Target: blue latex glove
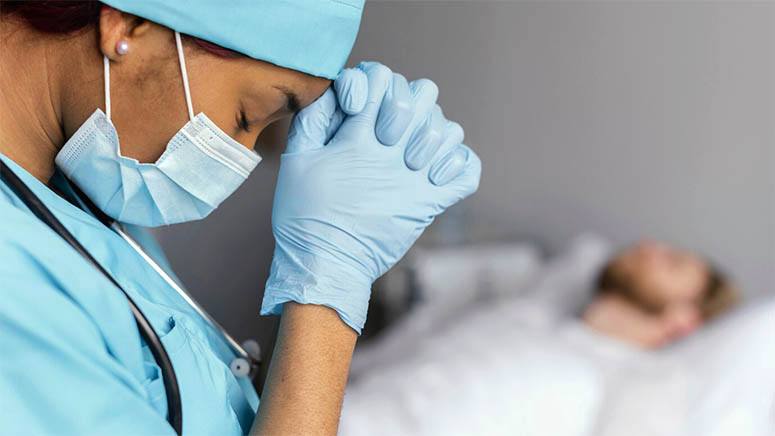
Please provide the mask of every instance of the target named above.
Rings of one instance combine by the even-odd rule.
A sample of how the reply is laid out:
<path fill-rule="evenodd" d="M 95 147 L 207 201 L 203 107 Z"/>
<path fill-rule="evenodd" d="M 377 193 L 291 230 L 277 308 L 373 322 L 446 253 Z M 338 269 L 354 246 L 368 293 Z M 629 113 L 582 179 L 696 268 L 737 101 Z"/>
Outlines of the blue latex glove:
<path fill-rule="evenodd" d="M 366 63 L 359 66 L 368 88 L 366 97 L 350 96 L 352 105 L 340 108 L 336 101 L 347 100 L 346 93 L 329 90 L 314 103 L 299 113 L 293 121 L 286 150 L 281 159 L 272 218 L 276 247 L 262 307 L 261 314 L 279 314 L 285 301 L 325 305 L 336 310 L 344 322 L 359 333 L 365 321 L 372 283 L 400 259 L 436 216 L 477 189 L 481 171 L 481 161 L 471 149 L 461 144 L 463 133 L 459 125 L 446 120 L 436 104 L 437 89 L 430 81 L 422 80 L 410 84 L 381 64 Z M 408 95 L 409 105 L 399 102 Z"/>

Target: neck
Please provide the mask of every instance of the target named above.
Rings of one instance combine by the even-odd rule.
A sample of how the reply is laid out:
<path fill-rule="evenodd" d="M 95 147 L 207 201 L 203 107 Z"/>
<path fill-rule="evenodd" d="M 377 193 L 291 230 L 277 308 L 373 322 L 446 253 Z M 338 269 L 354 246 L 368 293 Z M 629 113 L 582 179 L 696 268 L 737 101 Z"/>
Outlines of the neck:
<path fill-rule="evenodd" d="M 0 151 L 41 181 L 47 183 L 53 174 L 55 158 L 65 141 L 63 110 L 67 96 L 61 86 L 68 78 L 83 72 L 84 45 L 87 33 L 65 38 L 41 34 L 14 20 L 4 17 L 0 22 Z"/>

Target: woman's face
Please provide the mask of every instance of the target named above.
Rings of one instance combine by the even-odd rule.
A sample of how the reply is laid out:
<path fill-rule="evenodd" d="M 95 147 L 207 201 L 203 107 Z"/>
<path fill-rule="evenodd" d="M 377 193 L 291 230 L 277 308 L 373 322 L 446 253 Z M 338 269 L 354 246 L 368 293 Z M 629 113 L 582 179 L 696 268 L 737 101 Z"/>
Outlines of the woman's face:
<path fill-rule="evenodd" d="M 168 142 L 189 120 L 173 32 L 169 29 L 146 21 L 139 23 L 131 16 L 105 7 L 100 20 L 98 36 L 102 50 L 111 60 L 110 76 L 112 120 L 119 134 L 122 154 L 146 162 L 154 162 L 164 151 Z M 184 37 L 184 49 L 194 114 L 203 112 L 223 131 L 245 146 L 252 149 L 261 131 L 272 122 L 291 115 L 312 102 L 325 91 L 331 81 L 241 56 L 230 58 L 221 57 L 205 50 L 192 41 Z M 69 137 L 96 108 L 105 109 L 101 83 L 96 77 L 74 78 L 73 95 L 87 88 L 90 96 L 78 102 L 75 116 L 65 117 L 65 133 Z M 121 38 L 129 42 L 129 53 L 122 55 L 115 54 L 115 45 Z"/>
<path fill-rule="evenodd" d="M 652 241 L 642 241 L 620 253 L 616 262 L 623 273 L 632 281 L 634 296 L 648 308 L 653 311 L 676 310 L 681 307 L 690 308 L 698 308 L 706 288 L 709 274 L 709 268 L 705 261 L 692 253 L 675 248 L 663 243 Z"/>

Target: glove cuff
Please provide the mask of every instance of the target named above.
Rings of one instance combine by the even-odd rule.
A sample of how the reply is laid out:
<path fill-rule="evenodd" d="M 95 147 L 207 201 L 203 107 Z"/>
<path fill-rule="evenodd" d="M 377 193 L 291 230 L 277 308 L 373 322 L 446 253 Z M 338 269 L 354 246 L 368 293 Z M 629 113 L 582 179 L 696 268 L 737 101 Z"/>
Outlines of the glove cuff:
<path fill-rule="evenodd" d="M 354 269 L 348 269 L 339 264 L 308 253 L 297 254 L 284 249 L 279 243 L 275 249 L 269 277 L 266 284 L 260 315 L 281 315 L 284 303 L 291 301 L 302 304 L 312 304 L 321 305 L 334 309 L 342 320 L 360 335 L 365 322 L 370 297 L 372 280 Z"/>

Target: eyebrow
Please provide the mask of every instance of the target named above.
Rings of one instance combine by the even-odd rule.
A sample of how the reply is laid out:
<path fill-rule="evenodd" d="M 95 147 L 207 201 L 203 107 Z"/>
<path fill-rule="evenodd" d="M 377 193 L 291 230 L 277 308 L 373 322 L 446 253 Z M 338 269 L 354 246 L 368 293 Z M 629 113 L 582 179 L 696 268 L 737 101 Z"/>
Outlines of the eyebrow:
<path fill-rule="evenodd" d="M 286 110 L 293 114 L 300 111 L 301 107 L 298 96 L 291 90 L 283 86 L 279 86 L 275 85 L 274 88 L 282 92 L 286 99 Z"/>

